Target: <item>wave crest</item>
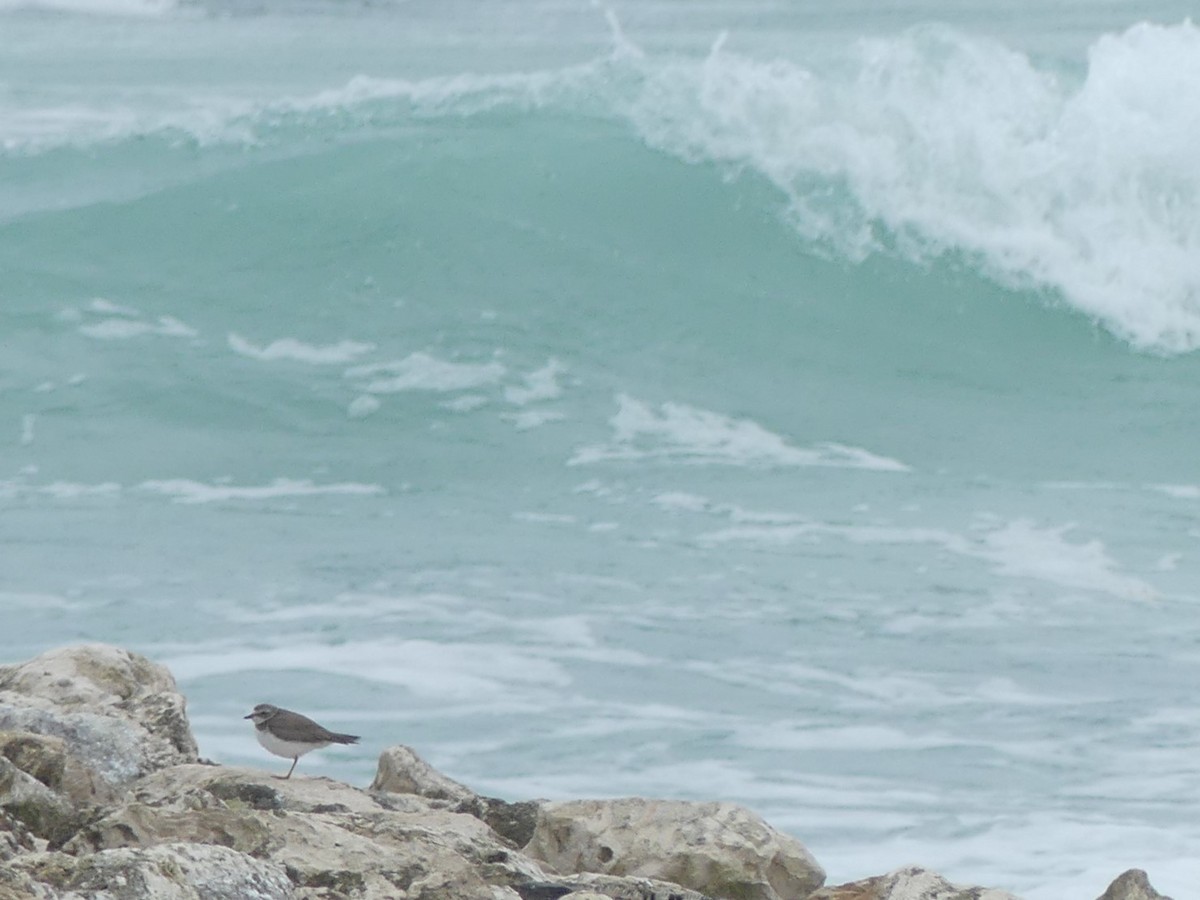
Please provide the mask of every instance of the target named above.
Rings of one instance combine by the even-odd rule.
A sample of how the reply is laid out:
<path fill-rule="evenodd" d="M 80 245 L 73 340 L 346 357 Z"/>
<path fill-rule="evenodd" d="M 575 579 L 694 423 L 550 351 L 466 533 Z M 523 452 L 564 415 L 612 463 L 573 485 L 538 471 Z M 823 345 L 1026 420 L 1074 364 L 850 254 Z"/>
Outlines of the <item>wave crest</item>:
<path fill-rule="evenodd" d="M 480 116 L 571 116 L 623 123 L 645 144 L 684 161 L 765 178 L 781 192 L 788 224 L 809 247 L 853 262 L 881 252 L 920 262 L 941 258 L 965 263 L 1006 286 L 1046 292 L 1137 348 L 1162 353 L 1188 352 L 1200 346 L 1200 174 L 1194 142 L 1200 131 L 1200 30 L 1189 22 L 1170 27 L 1145 24 L 1099 38 L 1077 70 L 1047 68 L 999 43 L 936 26 L 859 42 L 821 67 L 785 60 L 760 60 L 728 51 L 720 40 L 705 58 L 642 53 L 622 35 L 609 56 L 582 65 L 523 73 L 458 75 L 413 80 L 359 76 L 338 88 L 299 96 L 252 100 L 243 95 L 174 98 L 157 92 L 153 109 L 120 97 L 99 109 L 7 110 L 0 140 L 10 155 L 34 154 L 65 145 L 88 146 L 154 135 L 168 145 L 305 146 L 314 134 L 341 142 L 386 135 L 400 140 L 415 123 Z"/>

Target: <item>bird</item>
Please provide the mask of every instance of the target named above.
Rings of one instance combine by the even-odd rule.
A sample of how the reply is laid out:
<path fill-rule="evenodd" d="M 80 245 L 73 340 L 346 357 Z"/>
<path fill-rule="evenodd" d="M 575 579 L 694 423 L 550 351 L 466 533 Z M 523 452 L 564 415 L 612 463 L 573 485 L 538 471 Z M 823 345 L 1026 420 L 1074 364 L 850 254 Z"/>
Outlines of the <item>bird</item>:
<path fill-rule="evenodd" d="M 304 715 L 266 703 L 260 703 L 244 718 L 252 720 L 255 726 L 257 739 L 261 746 L 274 755 L 292 759 L 292 766 L 285 776 L 274 776 L 283 779 L 289 779 L 300 757 L 308 752 L 335 744 L 354 744 L 360 740 L 359 736 L 332 732 Z"/>

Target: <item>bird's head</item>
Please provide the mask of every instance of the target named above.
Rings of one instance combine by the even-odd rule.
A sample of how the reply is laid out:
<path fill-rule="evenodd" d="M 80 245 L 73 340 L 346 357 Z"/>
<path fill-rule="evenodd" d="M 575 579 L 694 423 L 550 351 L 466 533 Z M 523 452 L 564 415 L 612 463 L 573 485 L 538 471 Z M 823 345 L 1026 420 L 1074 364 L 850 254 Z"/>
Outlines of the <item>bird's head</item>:
<path fill-rule="evenodd" d="M 274 716 L 279 712 L 279 708 L 271 704 L 264 703 L 256 705 L 250 714 L 244 717 L 251 720 L 257 725 L 262 724 Z"/>

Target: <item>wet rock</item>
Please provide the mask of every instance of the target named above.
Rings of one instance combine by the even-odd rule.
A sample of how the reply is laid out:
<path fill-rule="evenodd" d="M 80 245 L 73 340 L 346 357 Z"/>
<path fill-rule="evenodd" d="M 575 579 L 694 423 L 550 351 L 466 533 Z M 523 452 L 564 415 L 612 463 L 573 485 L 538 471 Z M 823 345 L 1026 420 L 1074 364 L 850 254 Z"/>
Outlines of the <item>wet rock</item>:
<path fill-rule="evenodd" d="M 807 896 L 824 882 L 824 872 L 801 842 L 774 830 L 750 811 L 730 803 L 695 803 L 634 798 L 608 801 L 576 801 L 542 804 L 534 834 L 524 852 L 562 872 L 645 877 L 673 883 L 716 897 L 735 897 L 739 900 L 773 900 Z"/>
<path fill-rule="evenodd" d="M 918 867 L 907 867 L 888 874 L 819 890 L 809 896 L 807 900 L 1020 900 L 1010 893 L 981 887 L 953 885 L 935 872 Z"/>
<path fill-rule="evenodd" d="M 1139 869 L 1130 869 L 1118 876 L 1098 900 L 1172 900 L 1170 898 L 1160 894 L 1151 886 L 1146 872 Z"/>

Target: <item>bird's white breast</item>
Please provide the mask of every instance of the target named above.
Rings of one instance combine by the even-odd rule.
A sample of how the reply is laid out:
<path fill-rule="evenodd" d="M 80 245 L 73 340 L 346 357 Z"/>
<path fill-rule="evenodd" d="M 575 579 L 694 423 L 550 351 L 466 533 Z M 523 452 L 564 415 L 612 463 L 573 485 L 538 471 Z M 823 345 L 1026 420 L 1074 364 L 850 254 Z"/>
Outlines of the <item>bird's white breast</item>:
<path fill-rule="evenodd" d="M 312 743 L 302 743 L 283 740 L 276 737 L 268 730 L 264 728 L 256 728 L 256 735 L 260 745 L 273 754 L 285 758 L 294 759 L 313 750 L 328 746 L 328 742 Z"/>

